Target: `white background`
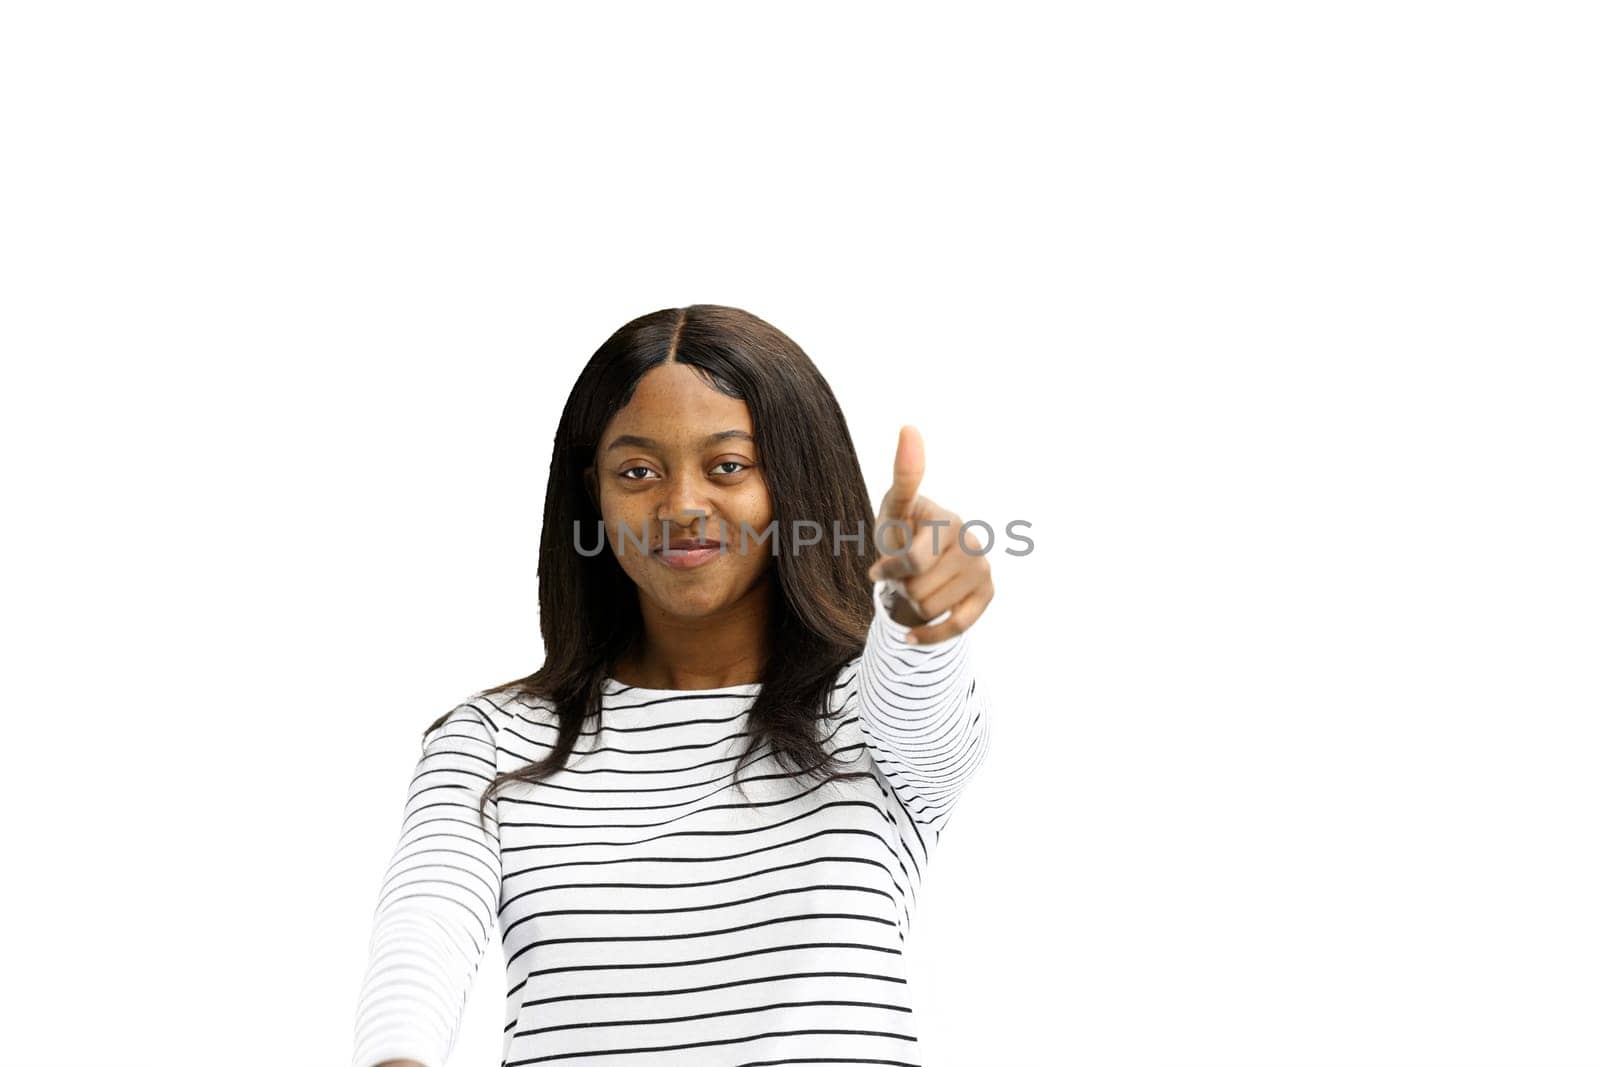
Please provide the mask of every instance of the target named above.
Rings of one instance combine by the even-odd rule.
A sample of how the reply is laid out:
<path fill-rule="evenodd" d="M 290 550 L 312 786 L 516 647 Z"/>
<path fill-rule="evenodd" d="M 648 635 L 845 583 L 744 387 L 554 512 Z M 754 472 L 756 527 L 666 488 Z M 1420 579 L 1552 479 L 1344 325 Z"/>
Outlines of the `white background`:
<path fill-rule="evenodd" d="M 785 329 L 822 367 L 848 414 L 874 499 L 887 488 L 897 427 L 916 424 L 928 445 L 927 495 L 967 517 L 1031 520 L 1036 552 L 994 559 L 998 596 L 973 632 L 994 692 L 996 745 L 945 834 L 915 925 L 913 986 L 925 1065 L 1571 1065 L 1600 1063 L 1600 802 L 1597 356 L 1597 36 L 1582 4 L 413 5 L 384 4 L 12 4 L 0 16 L 4 389 L 4 1004 L 6 1065 L 344 1065 L 372 910 L 424 726 L 467 694 L 538 666 L 535 557 L 554 422 L 579 367 L 611 331 L 639 313 L 695 302 L 739 305 Z M 502 957 L 485 956 L 453 1065 L 498 1064 Z"/>

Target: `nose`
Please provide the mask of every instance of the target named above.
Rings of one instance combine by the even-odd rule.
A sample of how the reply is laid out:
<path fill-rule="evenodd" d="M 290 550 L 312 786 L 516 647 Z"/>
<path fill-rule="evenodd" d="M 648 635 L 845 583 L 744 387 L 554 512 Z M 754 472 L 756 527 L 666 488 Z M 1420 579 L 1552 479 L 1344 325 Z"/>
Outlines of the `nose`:
<path fill-rule="evenodd" d="M 686 535 L 715 537 L 716 513 L 706 491 L 706 487 L 694 471 L 681 471 L 664 481 L 664 498 L 657 512 L 657 525 L 667 524 L 669 537 L 682 530 Z"/>

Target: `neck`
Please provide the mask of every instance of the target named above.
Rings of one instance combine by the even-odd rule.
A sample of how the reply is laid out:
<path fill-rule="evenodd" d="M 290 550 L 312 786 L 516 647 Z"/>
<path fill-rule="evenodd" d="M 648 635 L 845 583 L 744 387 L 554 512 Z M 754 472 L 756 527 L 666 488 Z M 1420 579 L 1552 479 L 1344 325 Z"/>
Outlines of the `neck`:
<path fill-rule="evenodd" d="M 770 622 L 774 605 L 773 570 L 769 569 L 740 599 L 709 615 L 689 617 L 670 614 L 652 602 L 640 597 L 643 637 L 638 647 L 618 660 L 609 673 L 621 683 L 649 689 L 709 689 L 760 682 L 771 651 Z"/>

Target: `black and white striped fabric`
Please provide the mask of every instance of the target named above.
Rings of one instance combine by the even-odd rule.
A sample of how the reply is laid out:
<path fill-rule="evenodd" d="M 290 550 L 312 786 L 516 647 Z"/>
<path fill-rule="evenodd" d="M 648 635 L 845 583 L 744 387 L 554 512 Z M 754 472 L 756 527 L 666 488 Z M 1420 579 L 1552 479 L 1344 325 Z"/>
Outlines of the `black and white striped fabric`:
<path fill-rule="evenodd" d="M 990 745 L 990 720 L 969 631 L 928 646 L 909 644 L 886 608 L 881 582 L 865 650 L 840 674 L 823 734 L 828 748 L 874 777 L 817 786 L 787 773 L 766 747 L 741 772 L 748 800 L 735 789 L 731 772 L 746 743 L 747 710 L 760 683 L 705 690 L 650 690 L 607 679 L 600 723 L 588 722 L 566 769 L 539 783 L 515 783 L 489 804 L 487 834 L 477 823 L 477 798 L 493 774 L 535 761 L 554 741 L 557 720 L 548 706 L 476 695 L 427 736 L 409 791 L 401 833 L 374 913 L 368 966 L 356 1011 L 353 1067 L 400 1059 L 445 1067 L 492 929 L 499 928 L 506 968 L 503 1067 L 545 1063 L 640 1067 L 839 1063 L 909 1065 L 920 1063 L 902 952 L 933 846 Z"/>

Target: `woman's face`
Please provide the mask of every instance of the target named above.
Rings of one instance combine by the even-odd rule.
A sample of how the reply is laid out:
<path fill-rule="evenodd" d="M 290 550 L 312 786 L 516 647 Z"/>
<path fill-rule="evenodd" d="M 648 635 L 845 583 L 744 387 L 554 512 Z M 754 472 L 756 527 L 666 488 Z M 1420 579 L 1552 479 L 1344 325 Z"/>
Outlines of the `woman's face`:
<path fill-rule="evenodd" d="M 758 544 L 755 537 L 765 533 L 773 515 L 747 404 L 710 388 L 687 364 L 665 363 L 644 374 L 627 406 L 614 416 L 601 436 L 591 474 L 611 550 L 646 600 L 664 615 L 687 618 L 707 617 L 733 605 L 756 584 L 773 561 L 773 537 Z M 674 566 L 662 547 L 683 539 L 716 542 L 696 566 Z M 741 550 L 741 522 L 749 528 Z"/>

